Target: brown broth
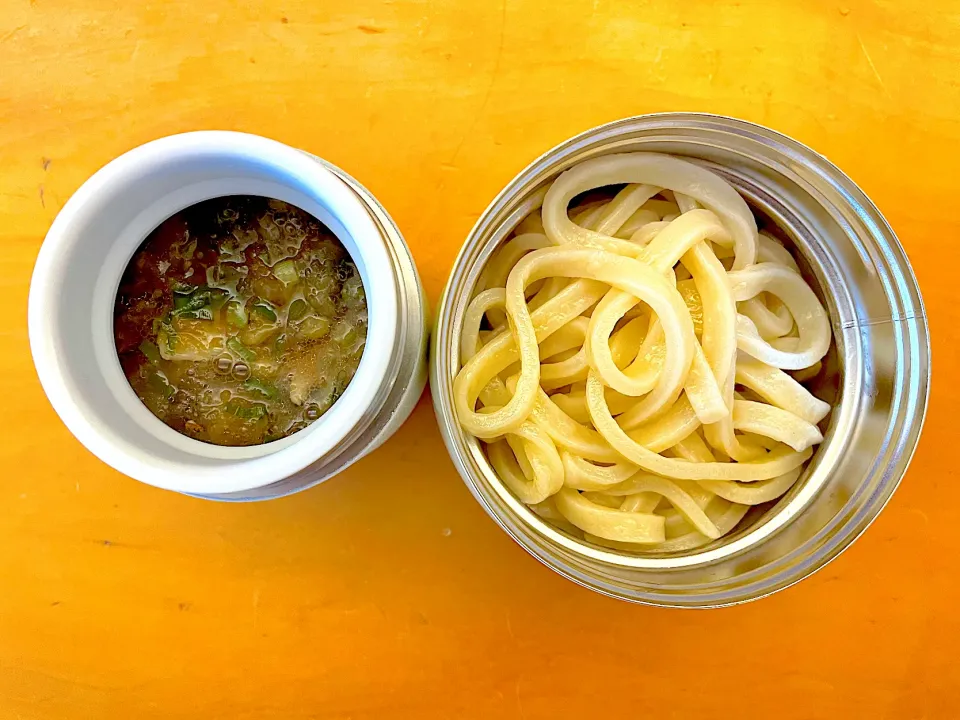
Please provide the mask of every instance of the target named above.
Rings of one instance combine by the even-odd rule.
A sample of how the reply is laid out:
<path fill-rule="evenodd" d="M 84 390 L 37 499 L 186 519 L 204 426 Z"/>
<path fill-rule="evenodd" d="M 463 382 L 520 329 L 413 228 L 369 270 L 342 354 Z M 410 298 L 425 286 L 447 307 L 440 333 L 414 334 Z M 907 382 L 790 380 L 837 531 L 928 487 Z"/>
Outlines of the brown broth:
<path fill-rule="evenodd" d="M 205 201 L 177 213 L 152 232 L 136 251 L 121 280 L 114 308 L 115 342 L 122 368 L 137 396 L 163 422 L 187 436 L 217 445 L 242 446 L 259 444 L 288 436 L 315 421 L 332 406 L 355 374 L 365 345 L 367 318 L 365 293 L 358 270 L 342 244 L 322 223 L 303 211 L 284 202 L 253 196 L 231 196 Z"/>

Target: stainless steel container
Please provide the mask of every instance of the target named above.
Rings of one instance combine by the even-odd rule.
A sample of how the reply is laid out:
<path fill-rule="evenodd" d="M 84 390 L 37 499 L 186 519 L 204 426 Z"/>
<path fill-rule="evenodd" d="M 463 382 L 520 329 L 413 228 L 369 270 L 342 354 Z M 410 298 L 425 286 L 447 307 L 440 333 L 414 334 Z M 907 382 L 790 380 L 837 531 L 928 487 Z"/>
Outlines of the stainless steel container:
<path fill-rule="evenodd" d="M 460 252 L 439 305 L 433 343 L 431 378 L 434 406 L 448 450 L 468 487 L 490 516 L 531 554 L 567 578 L 607 595 L 648 604 L 683 607 L 718 607 L 757 599 L 795 583 L 830 562 L 866 529 L 891 497 L 905 471 L 918 441 L 928 400 L 930 359 L 928 328 L 916 280 L 895 234 L 867 196 L 840 170 L 804 145 L 764 127 L 725 117 L 685 112 L 628 118 L 587 131 L 545 153 L 510 182 L 479 219 Z M 566 169 L 591 157 L 630 151 L 654 151 L 684 157 L 718 172 L 736 187 L 757 214 L 775 222 L 795 248 L 808 281 L 817 289 L 831 317 L 836 346 L 827 359 L 824 384 L 817 393 L 835 404 L 823 442 L 798 483 L 774 507 L 752 516 L 735 533 L 689 553 L 629 555 L 581 541 L 546 523 L 513 496 L 497 478 L 478 442 L 461 431 L 453 409 L 452 384 L 459 367 L 457 349 L 463 316 L 482 267 L 499 244 L 534 205 L 535 194 Z"/>

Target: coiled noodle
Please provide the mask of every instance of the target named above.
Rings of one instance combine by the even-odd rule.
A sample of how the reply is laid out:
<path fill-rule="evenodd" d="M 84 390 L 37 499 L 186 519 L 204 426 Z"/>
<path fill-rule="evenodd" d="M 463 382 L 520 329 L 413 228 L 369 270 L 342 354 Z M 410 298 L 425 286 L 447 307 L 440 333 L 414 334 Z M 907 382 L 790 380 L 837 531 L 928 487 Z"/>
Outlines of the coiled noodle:
<path fill-rule="evenodd" d="M 454 406 L 463 429 L 485 442 L 490 463 L 505 486 L 542 517 L 590 541 L 629 551 L 685 551 L 704 545 L 732 531 L 751 507 L 777 499 L 796 482 L 822 436 L 819 427 L 831 408 L 800 383 L 816 374 L 833 340 L 828 316 L 788 250 L 773 236 L 758 232 L 755 219 L 737 191 L 719 175 L 691 162 L 656 153 L 629 153 L 590 159 L 561 174 L 546 191 L 540 208 L 533 211 L 489 260 L 464 317 L 460 346 L 461 368 L 454 382 Z M 610 185 L 621 188 L 612 196 L 595 192 Z M 572 208 L 571 201 L 584 196 L 589 199 Z"/>

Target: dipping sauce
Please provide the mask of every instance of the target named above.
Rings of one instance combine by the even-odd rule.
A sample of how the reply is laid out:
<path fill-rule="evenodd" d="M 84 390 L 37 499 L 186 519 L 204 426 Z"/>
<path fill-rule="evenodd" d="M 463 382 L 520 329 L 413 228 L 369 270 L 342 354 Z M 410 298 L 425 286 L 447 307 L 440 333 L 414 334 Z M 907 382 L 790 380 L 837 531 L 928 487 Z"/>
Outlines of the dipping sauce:
<path fill-rule="evenodd" d="M 357 370 L 366 340 L 367 312 L 364 288 L 356 266 L 336 236 L 313 216 L 285 202 L 254 196 L 231 196 L 205 201 L 177 213 L 153 231 L 135 253 L 122 278 L 115 303 L 114 328 L 116 346 L 122 368 L 137 396 L 159 419 L 182 434 L 217 445 L 244 446 L 265 443 L 291 435 L 321 417 L 342 394 Z"/>

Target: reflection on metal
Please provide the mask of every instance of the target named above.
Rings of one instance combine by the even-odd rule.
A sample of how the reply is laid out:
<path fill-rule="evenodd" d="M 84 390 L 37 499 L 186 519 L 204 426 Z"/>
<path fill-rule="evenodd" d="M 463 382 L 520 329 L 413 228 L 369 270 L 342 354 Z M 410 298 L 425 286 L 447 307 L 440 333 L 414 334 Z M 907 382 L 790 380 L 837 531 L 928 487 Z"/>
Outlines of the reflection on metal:
<path fill-rule="evenodd" d="M 666 606 L 705 607 L 729 605 L 762 597 L 799 581 L 837 556 L 871 523 L 894 492 L 916 447 L 927 405 L 930 363 L 928 329 L 916 280 L 896 236 L 872 202 L 844 173 L 809 148 L 761 126 L 714 115 L 678 113 L 634 117 L 592 129 L 549 151 L 518 175 L 495 199 L 479 219 L 460 252 L 439 305 L 433 343 L 431 379 L 435 409 L 447 447 L 466 484 L 485 510 L 524 548 L 559 573 L 598 592 L 633 601 Z M 461 432 L 453 412 L 452 385 L 458 367 L 457 344 L 463 315 L 482 267 L 497 246 L 536 203 L 536 195 L 562 171 L 593 156 L 632 151 L 655 151 L 685 157 L 721 173 L 744 195 L 761 221 L 776 224 L 830 313 L 837 346 L 828 357 L 816 393 L 836 405 L 825 426 L 825 440 L 795 487 L 772 507 L 751 513 L 733 534 L 689 553 L 629 555 L 581 541 L 544 522 L 512 495 L 496 477 L 477 441 Z"/>

